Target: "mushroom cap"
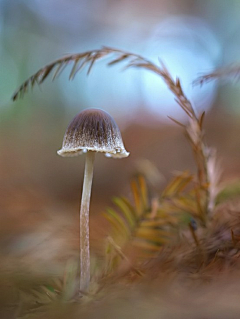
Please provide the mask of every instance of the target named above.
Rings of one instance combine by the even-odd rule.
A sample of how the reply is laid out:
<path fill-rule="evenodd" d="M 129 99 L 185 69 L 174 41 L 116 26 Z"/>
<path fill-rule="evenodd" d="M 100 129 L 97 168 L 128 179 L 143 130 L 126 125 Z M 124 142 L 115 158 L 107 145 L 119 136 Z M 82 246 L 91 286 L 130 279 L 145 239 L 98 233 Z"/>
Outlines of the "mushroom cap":
<path fill-rule="evenodd" d="M 62 147 L 57 153 L 61 156 L 76 156 L 88 152 L 86 151 L 103 152 L 108 157 L 121 158 L 129 156 L 129 152 L 126 151 L 124 146 L 119 128 L 113 118 L 105 111 L 98 109 L 86 109 L 76 115 L 69 125 L 64 135 Z"/>

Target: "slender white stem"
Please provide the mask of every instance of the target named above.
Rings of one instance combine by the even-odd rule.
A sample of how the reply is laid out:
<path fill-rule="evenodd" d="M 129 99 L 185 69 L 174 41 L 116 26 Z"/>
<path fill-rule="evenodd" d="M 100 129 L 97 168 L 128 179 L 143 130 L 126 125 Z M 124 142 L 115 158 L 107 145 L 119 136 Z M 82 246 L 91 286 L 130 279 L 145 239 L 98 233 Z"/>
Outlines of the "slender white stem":
<path fill-rule="evenodd" d="M 95 155 L 95 152 L 89 151 L 86 154 L 85 168 L 82 195 L 81 205 L 80 212 L 80 291 L 87 291 L 89 285 L 90 279 L 90 260 L 89 237 L 89 209 L 91 193 L 92 182 L 93 176 L 93 167 Z"/>

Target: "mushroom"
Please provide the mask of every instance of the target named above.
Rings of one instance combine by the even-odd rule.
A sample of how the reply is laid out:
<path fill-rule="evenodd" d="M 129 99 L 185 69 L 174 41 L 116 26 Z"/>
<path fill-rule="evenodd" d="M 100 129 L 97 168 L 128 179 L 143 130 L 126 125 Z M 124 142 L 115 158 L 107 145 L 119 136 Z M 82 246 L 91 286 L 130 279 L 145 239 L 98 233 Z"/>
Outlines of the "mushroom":
<path fill-rule="evenodd" d="M 86 153 L 85 168 L 81 202 L 80 213 L 80 291 L 85 291 L 88 289 L 90 281 L 90 260 L 89 237 L 89 209 L 92 183 L 95 152 L 103 152 L 107 157 L 122 158 L 129 156 L 129 152 L 126 151 L 124 146 L 119 128 L 113 118 L 105 111 L 98 109 L 87 109 L 77 114 L 69 125 L 64 135 L 62 147 L 57 153 L 61 156 L 77 156 Z"/>

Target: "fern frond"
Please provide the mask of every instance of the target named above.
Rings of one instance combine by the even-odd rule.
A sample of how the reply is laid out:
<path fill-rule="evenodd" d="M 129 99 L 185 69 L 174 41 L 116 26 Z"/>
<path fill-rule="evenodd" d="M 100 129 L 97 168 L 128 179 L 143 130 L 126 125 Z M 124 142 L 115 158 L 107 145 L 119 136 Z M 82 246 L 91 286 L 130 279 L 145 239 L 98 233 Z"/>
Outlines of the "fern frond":
<path fill-rule="evenodd" d="M 48 76 L 55 70 L 53 77 L 53 81 L 67 65 L 72 64 L 72 66 L 69 77 L 72 80 L 75 76 L 83 67 L 88 66 L 88 71 L 88 75 L 96 62 L 105 57 L 109 57 L 113 56 L 113 59 L 107 64 L 110 66 L 122 62 L 127 62 L 126 68 L 130 68 L 132 67 L 145 69 L 153 72 L 161 77 L 175 96 L 176 100 L 183 109 L 191 117 L 195 116 L 195 112 L 190 102 L 185 95 L 182 89 L 180 81 L 178 78 L 174 81 L 167 69 L 162 62 L 160 67 L 140 55 L 108 47 L 104 47 L 97 50 L 87 51 L 83 53 L 70 55 L 60 58 L 40 69 L 22 84 L 13 95 L 12 99 L 16 100 L 24 95 L 32 84 L 36 82 L 39 84 L 43 83 Z"/>
<path fill-rule="evenodd" d="M 128 63 L 128 67 L 137 67 L 140 61 L 144 61 L 146 68 L 151 69 L 156 71 L 157 67 L 150 62 L 139 55 L 122 51 L 120 50 L 107 47 L 103 47 L 102 49 L 87 51 L 83 53 L 69 55 L 62 58 L 56 60 L 40 69 L 34 74 L 25 81 L 17 90 L 14 94 L 12 98 L 13 100 L 17 100 L 18 98 L 23 96 L 28 91 L 29 87 L 33 87 L 35 83 L 41 84 L 53 73 L 52 81 L 56 79 L 68 65 L 72 64 L 69 77 L 70 80 L 74 78 L 79 71 L 80 71 L 86 66 L 88 67 L 87 74 L 90 73 L 92 68 L 96 62 L 105 57 L 113 55 L 113 59 L 107 64 L 110 66 L 121 62 L 127 59 Z"/>

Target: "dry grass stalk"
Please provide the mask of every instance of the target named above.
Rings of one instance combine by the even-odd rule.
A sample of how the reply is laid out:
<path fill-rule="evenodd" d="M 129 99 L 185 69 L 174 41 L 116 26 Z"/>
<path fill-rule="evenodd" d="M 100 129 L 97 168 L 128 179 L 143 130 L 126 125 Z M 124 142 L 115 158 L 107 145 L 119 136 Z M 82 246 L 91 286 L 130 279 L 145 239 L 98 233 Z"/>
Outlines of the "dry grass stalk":
<path fill-rule="evenodd" d="M 119 255 L 122 260 L 126 262 L 129 268 L 139 276 L 143 276 L 143 273 L 135 267 L 133 266 L 131 262 L 128 258 L 123 252 L 121 249 L 121 247 L 116 244 L 113 239 L 113 238 L 109 236 L 107 239 L 109 243 L 114 249 L 118 255 Z"/>
<path fill-rule="evenodd" d="M 77 72 L 79 72 L 84 66 L 88 66 L 88 70 L 87 73 L 89 74 L 95 62 L 103 58 L 113 55 L 114 57 L 107 65 L 113 65 L 124 61 L 126 64 L 125 69 L 132 67 L 141 68 L 151 71 L 161 77 L 175 97 L 175 100 L 188 116 L 188 124 L 186 125 L 172 118 L 169 118 L 174 122 L 184 128 L 191 144 L 198 169 L 198 181 L 200 189 L 205 193 L 205 201 L 204 206 L 202 209 L 204 216 L 200 217 L 206 225 L 207 217 L 213 209 L 215 200 L 216 188 L 216 182 L 219 177 L 219 173 L 211 163 L 213 163 L 215 156 L 212 151 L 205 144 L 203 138 L 203 126 L 204 112 L 199 116 L 183 91 L 180 80 L 179 78 L 173 79 L 165 66 L 161 62 L 159 66 L 139 55 L 108 47 L 104 47 L 98 50 L 88 51 L 84 53 L 70 55 L 57 60 L 50 64 L 42 68 L 23 83 L 15 93 L 12 98 L 15 100 L 24 95 L 27 91 L 29 87 L 34 87 L 35 83 L 40 84 L 53 72 L 53 80 L 57 77 L 69 63 L 73 63 L 73 65 L 69 77 L 70 80 L 74 78 Z"/>
<path fill-rule="evenodd" d="M 216 70 L 215 71 L 210 73 L 204 74 L 196 79 L 193 83 L 195 85 L 202 85 L 205 83 L 221 78 L 232 78 L 238 81 L 240 78 L 240 65 L 230 65 L 230 66 Z"/>

